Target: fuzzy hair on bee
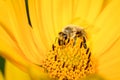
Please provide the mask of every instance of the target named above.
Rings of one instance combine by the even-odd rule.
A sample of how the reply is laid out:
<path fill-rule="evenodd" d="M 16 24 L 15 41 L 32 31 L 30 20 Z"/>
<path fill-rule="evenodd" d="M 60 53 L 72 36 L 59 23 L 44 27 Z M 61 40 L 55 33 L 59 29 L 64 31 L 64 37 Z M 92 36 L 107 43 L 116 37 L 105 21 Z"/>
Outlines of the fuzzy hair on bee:
<path fill-rule="evenodd" d="M 59 31 L 58 38 L 58 44 L 61 45 L 67 45 L 65 44 L 69 43 L 70 39 L 72 39 L 76 40 L 76 38 L 83 38 L 85 44 L 86 40 L 86 33 L 83 28 L 78 26 L 73 25 L 70 25 L 66 26 L 60 33 Z M 74 42 L 74 44 L 75 44 L 75 43 Z"/>

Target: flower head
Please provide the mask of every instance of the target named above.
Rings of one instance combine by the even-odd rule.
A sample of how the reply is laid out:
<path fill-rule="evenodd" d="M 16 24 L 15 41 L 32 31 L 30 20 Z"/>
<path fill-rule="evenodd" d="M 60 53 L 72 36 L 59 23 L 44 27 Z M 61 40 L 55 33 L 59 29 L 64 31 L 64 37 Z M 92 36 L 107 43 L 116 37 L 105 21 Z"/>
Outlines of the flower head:
<path fill-rule="evenodd" d="M 119 67 L 120 67 L 119 59 L 120 55 L 119 56 L 120 49 L 119 51 L 120 33 L 119 35 L 120 18 L 119 16 L 120 12 L 119 5 L 120 1 L 118 0 L 63 0 L 65 1 L 59 0 L 52 0 L 54 1 L 48 0 L 49 1 L 44 0 L 28 1 L 27 6 L 24 0 L 20 0 L 16 1 L 4 0 L 6 1 L 1 1 L 0 6 L 0 51 L 2 56 L 9 60 L 14 64 L 27 73 L 35 80 L 40 79 L 57 79 L 67 80 L 82 79 L 84 78 L 89 79 L 98 79 L 98 80 L 102 79 L 101 76 L 108 79 L 114 79 L 119 80 L 120 71 Z M 66 34 L 64 30 L 62 30 L 65 26 L 71 24 L 73 24 L 80 28 L 74 29 L 79 31 L 74 31 Z M 82 33 L 85 32 L 84 36 L 81 36 Z M 81 28 L 82 26 L 85 31 Z M 27 7 L 27 12 L 26 10 Z M 28 19 L 29 16 L 29 21 Z"/>

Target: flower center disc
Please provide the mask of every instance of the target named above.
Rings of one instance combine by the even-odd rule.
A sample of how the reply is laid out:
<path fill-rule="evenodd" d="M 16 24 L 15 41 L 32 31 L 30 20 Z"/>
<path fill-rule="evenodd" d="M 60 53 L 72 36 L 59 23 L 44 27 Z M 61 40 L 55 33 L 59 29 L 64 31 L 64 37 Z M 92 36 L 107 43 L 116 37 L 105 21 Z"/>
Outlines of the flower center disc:
<path fill-rule="evenodd" d="M 83 78 L 88 75 L 95 73 L 95 63 L 92 57 L 91 58 L 91 53 L 89 48 L 87 46 L 85 37 L 75 37 L 77 38 L 72 38 L 64 40 L 64 45 L 63 43 L 62 45 L 63 42 L 60 42 L 59 38 L 56 43 L 52 45 L 52 49 L 49 53 L 46 59 L 44 60 L 43 67 L 47 70 L 48 74 L 50 74 L 51 77 L 59 80 L 77 80 Z"/>

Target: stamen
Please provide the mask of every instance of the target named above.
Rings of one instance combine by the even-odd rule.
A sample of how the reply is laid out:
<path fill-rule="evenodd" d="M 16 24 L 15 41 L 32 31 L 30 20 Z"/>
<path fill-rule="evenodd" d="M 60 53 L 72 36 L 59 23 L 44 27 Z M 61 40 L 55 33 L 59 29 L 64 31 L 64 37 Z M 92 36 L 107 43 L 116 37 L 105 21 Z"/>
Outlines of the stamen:
<path fill-rule="evenodd" d="M 73 71 L 75 71 L 76 66 L 74 64 Z"/>
<path fill-rule="evenodd" d="M 89 59 L 90 59 L 91 53 L 90 51 L 88 58 Z"/>
<path fill-rule="evenodd" d="M 83 37 L 83 43 L 86 43 L 86 40 L 84 36 Z"/>
<path fill-rule="evenodd" d="M 83 43 L 84 48 L 87 49 L 87 47 L 86 43 Z"/>
<path fill-rule="evenodd" d="M 63 69 L 65 65 L 65 61 L 62 66 Z"/>
<path fill-rule="evenodd" d="M 82 41 L 80 44 L 80 48 L 82 48 Z"/>
<path fill-rule="evenodd" d="M 60 80 L 78 80 L 85 77 L 86 76 L 90 75 L 91 74 L 95 73 L 96 70 L 95 69 L 96 66 L 94 60 L 93 60 L 91 52 L 89 46 L 87 49 L 87 39 L 86 41 L 85 37 L 76 37 L 76 39 L 72 38 L 66 39 L 67 40 L 58 39 L 58 43 L 57 41 L 56 43 L 52 45 L 52 49 L 49 53 L 47 57 L 44 61 L 43 63 L 43 67 L 47 70 L 48 74 L 53 78 Z"/>
<path fill-rule="evenodd" d="M 85 68 L 85 71 L 88 67 L 88 64 Z"/>
<path fill-rule="evenodd" d="M 53 52 L 55 48 L 55 47 L 53 43 L 52 48 Z"/>
<path fill-rule="evenodd" d="M 90 61 L 90 59 L 88 59 L 87 64 L 88 65 Z"/>
<path fill-rule="evenodd" d="M 55 55 L 55 61 L 57 61 L 57 55 Z"/>
<path fill-rule="evenodd" d="M 89 51 L 89 47 L 86 52 L 87 55 Z"/>

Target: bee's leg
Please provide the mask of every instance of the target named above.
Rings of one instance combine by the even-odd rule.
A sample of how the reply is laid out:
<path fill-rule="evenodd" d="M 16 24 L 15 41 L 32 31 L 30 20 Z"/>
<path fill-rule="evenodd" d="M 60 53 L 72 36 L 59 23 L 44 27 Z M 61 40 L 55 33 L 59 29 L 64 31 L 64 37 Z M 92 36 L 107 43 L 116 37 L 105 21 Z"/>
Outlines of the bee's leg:
<path fill-rule="evenodd" d="M 64 45 L 68 44 L 70 40 L 66 34 L 64 34 L 64 41 L 63 39 Z"/>
<path fill-rule="evenodd" d="M 69 43 L 70 42 L 70 38 L 67 38 L 65 41 L 65 45 Z"/>
<path fill-rule="evenodd" d="M 76 41 L 77 37 L 75 37 L 74 40 L 73 47 L 76 43 Z"/>
<path fill-rule="evenodd" d="M 70 41 L 70 38 L 68 38 L 67 43 L 71 42 Z"/>
<path fill-rule="evenodd" d="M 62 40 L 58 39 L 58 44 L 61 45 L 61 41 Z"/>
<path fill-rule="evenodd" d="M 83 37 L 83 45 L 85 49 L 87 49 L 86 40 L 84 36 Z"/>
<path fill-rule="evenodd" d="M 58 43 L 60 46 L 65 45 L 65 42 L 62 40 L 58 39 Z"/>
<path fill-rule="evenodd" d="M 62 44 L 65 45 L 66 45 L 65 41 L 62 41 Z"/>

